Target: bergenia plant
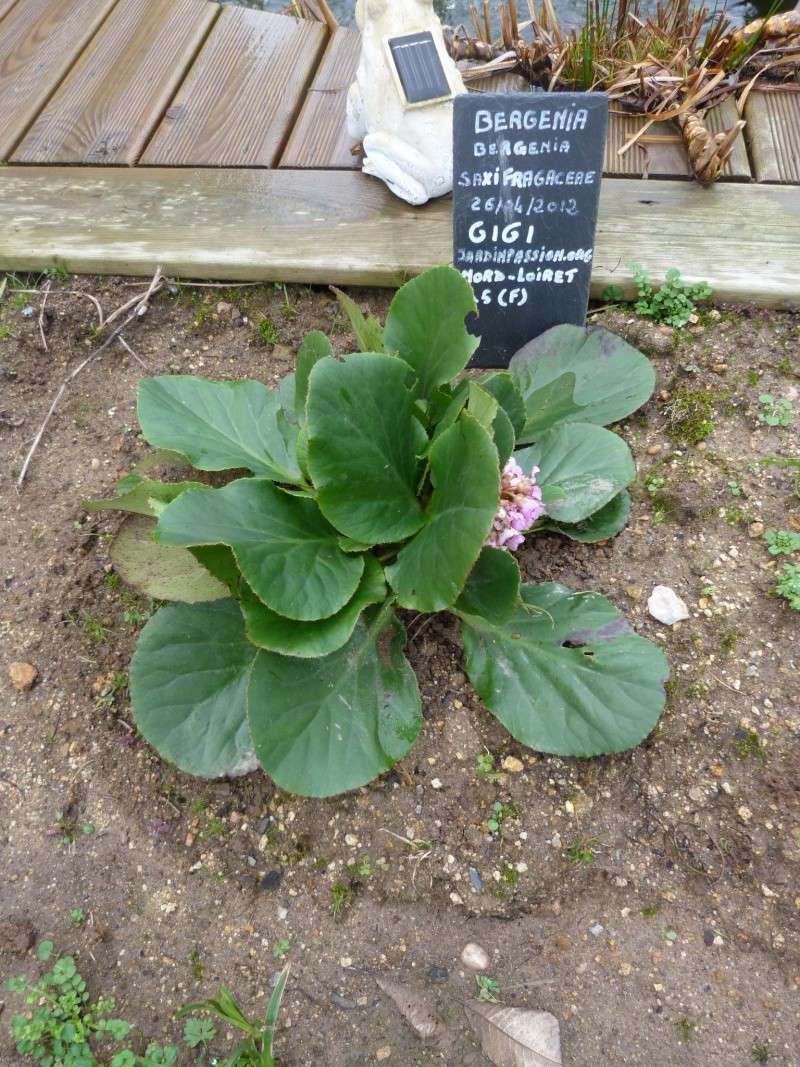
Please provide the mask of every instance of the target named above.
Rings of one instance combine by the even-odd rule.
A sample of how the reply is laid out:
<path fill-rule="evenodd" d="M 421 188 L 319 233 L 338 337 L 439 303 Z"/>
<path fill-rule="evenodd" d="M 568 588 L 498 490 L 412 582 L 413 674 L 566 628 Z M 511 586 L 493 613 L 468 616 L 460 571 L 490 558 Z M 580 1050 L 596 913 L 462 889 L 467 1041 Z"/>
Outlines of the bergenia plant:
<path fill-rule="evenodd" d="M 508 371 L 462 375 L 479 342 L 464 323 L 476 309 L 472 290 L 457 271 L 446 266 L 425 272 L 396 292 L 383 327 L 340 293 L 362 351 L 337 358 L 323 333 L 310 333 L 299 350 L 296 369 L 274 391 L 257 381 L 213 382 L 183 375 L 144 379 L 139 388 L 138 417 L 145 440 L 207 472 L 229 472 L 214 483 L 153 481 L 141 467 L 118 483 L 116 498 L 92 505 L 130 511 L 111 552 L 120 574 L 153 597 L 177 602 L 160 608 L 141 632 L 129 676 L 136 725 L 160 754 L 186 772 L 210 778 L 262 767 L 287 791 L 320 797 L 355 789 L 385 772 L 408 753 L 420 729 L 423 711 L 415 675 L 405 655 L 404 613 L 451 612 L 460 621 L 466 672 L 485 705 L 521 743 L 542 752 L 581 757 L 629 749 L 651 732 L 662 710 L 668 668 L 663 652 L 634 632 L 616 608 L 601 596 L 551 583 L 523 584 L 514 552 L 540 531 L 554 531 L 580 542 L 594 542 L 614 536 L 626 522 L 634 463 L 626 442 L 603 426 L 621 420 L 647 400 L 654 387 L 654 371 L 645 356 L 603 329 L 555 327 L 517 352 Z"/>

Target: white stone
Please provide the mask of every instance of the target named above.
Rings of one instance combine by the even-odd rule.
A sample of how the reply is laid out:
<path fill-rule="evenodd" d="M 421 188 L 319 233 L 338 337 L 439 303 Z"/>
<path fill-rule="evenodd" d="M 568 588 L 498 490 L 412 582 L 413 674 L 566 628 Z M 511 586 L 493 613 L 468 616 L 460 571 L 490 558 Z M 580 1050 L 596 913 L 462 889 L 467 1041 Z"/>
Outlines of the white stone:
<path fill-rule="evenodd" d="M 650 615 L 667 626 L 691 618 L 687 605 L 671 588 L 657 584 L 648 600 L 647 604 Z"/>
<path fill-rule="evenodd" d="M 428 30 L 432 33 L 445 73 L 454 95 L 467 92 L 462 78 L 446 49 L 441 24 L 433 9 L 433 0 L 356 0 L 356 23 L 362 35 L 362 49 L 355 82 L 351 85 L 347 100 L 347 124 L 350 135 L 363 143 L 364 153 L 363 171 L 385 182 L 394 194 L 415 206 L 451 192 L 453 183 L 452 133 L 453 110 L 452 100 L 408 108 L 401 94 L 387 48 L 386 39 Z"/>
<path fill-rule="evenodd" d="M 461 960 L 464 965 L 470 969 L 476 971 L 480 971 L 488 969 L 490 962 L 490 958 L 487 952 L 481 945 L 472 942 L 465 945 L 461 954 Z"/>

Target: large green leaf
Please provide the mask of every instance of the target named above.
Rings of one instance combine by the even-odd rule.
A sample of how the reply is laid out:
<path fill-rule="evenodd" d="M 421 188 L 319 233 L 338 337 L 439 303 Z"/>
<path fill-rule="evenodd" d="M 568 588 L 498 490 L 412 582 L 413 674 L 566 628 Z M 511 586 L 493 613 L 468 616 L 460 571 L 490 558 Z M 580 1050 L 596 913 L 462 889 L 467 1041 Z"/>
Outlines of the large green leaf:
<path fill-rule="evenodd" d="M 515 457 L 526 474 L 538 465 L 537 483 L 541 485 L 549 519 L 563 523 L 575 524 L 602 508 L 635 479 L 635 464 L 629 448 L 624 440 L 612 432 L 596 425 L 575 423 L 567 423 L 555 427 L 542 434 L 536 444 L 516 453 Z"/>
<path fill-rule="evenodd" d="M 153 539 L 156 522 L 146 515 L 132 514 L 126 518 L 115 537 L 110 550 L 110 558 L 123 580 L 145 595 L 155 599 L 193 603 L 218 600 L 229 596 L 228 588 L 209 573 L 186 549 L 157 544 Z"/>
<path fill-rule="evenodd" d="M 228 546 L 224 545 L 193 546 L 188 550 L 207 571 L 226 586 L 229 591 L 234 597 L 238 597 L 241 580 L 241 574 L 232 551 Z"/>
<path fill-rule="evenodd" d="M 257 381 L 213 382 L 189 376 L 166 376 L 142 380 L 139 387 L 138 414 L 143 434 L 151 444 L 174 450 L 185 456 L 199 469 L 213 471 L 244 468 L 257 475 L 279 481 L 297 483 L 303 480 L 295 455 L 296 427 L 291 425 L 276 393 Z"/>
<path fill-rule="evenodd" d="M 421 726 L 421 704 L 416 678 L 402 651 L 406 633 L 388 604 L 366 612 L 346 646 L 321 659 L 303 660 L 261 651 L 258 656 L 249 686 L 248 709 L 251 729 L 258 759 L 280 787 L 302 795 L 323 797 L 355 789 L 389 769 L 408 752 Z"/>
<path fill-rule="evenodd" d="M 265 479 L 247 478 L 235 481 L 220 489 L 193 489 L 183 494 L 163 511 L 156 532 L 157 539 L 163 544 L 190 546 L 224 544 L 232 549 L 241 572 L 258 597 L 274 611 L 289 618 L 301 620 L 322 619 L 335 614 L 350 600 L 359 584 L 364 566 L 363 557 L 345 554 L 339 547 L 336 533 L 323 517 L 314 501 L 286 494 Z"/>
<path fill-rule="evenodd" d="M 513 614 L 518 604 L 520 587 L 520 573 L 516 561 L 509 552 L 492 547 L 484 547 L 481 552 L 455 605 L 455 610 L 462 614 L 478 615 L 493 622 L 504 622 Z"/>
<path fill-rule="evenodd" d="M 416 495 L 420 471 L 419 457 L 427 445 L 427 435 L 413 413 L 414 398 L 407 385 L 412 372 L 402 360 L 383 354 L 354 354 L 339 362 L 328 358 L 318 362 L 311 373 L 307 409 L 309 435 L 308 462 L 322 512 L 340 532 L 360 542 L 372 544 L 393 542 L 410 536 L 420 528 L 424 518 Z"/>
<path fill-rule="evenodd" d="M 545 521 L 537 525 L 535 532 L 550 531 L 560 533 L 573 540 L 584 543 L 594 543 L 608 539 L 619 533 L 627 523 L 631 507 L 631 498 L 627 491 L 622 491 L 598 511 L 580 522 L 573 524 Z"/>
<path fill-rule="evenodd" d="M 650 360 L 619 337 L 602 328 L 587 329 L 572 325 L 560 325 L 552 328 L 524 346 L 511 360 L 509 369 L 524 398 L 527 416 L 525 428 L 518 436 L 519 443 L 528 443 L 550 426 L 563 422 L 576 421 L 606 425 L 629 415 L 648 400 L 655 386 L 655 373 Z M 570 393 L 571 380 L 558 381 L 571 374 L 576 377 Z"/>
<path fill-rule="evenodd" d="M 249 765 L 253 749 L 247 718 L 246 695 L 250 671 L 258 652 L 246 639 L 240 609 L 234 600 L 228 599 L 196 606 L 171 605 L 159 610 L 142 630 L 131 665 L 130 690 L 135 720 L 142 734 L 163 757 L 188 773 L 211 779 Z"/>
<path fill-rule="evenodd" d="M 429 456 L 434 489 L 426 511 L 424 528 L 399 552 L 396 562 L 385 572 L 403 607 L 426 612 L 435 612 L 451 606 L 459 595 L 489 533 L 499 503 L 500 483 L 497 451 L 487 431 L 468 413 L 463 412 L 455 424 L 432 445 Z"/>
<path fill-rule="evenodd" d="M 135 473 L 130 473 L 120 480 L 115 487 L 115 497 L 84 501 L 83 506 L 86 511 L 115 510 L 154 517 L 157 509 L 153 505 L 153 501 L 164 504 L 169 503 L 190 488 L 202 487 L 202 483 L 195 481 L 188 481 L 169 483 L 143 478 Z"/>
<path fill-rule="evenodd" d="M 254 595 L 247 585 L 243 584 L 240 591 L 242 608 L 248 639 L 259 647 L 285 655 L 306 658 L 326 656 L 346 643 L 352 633 L 360 614 L 367 606 L 382 602 L 387 594 L 382 568 L 374 557 L 366 556 L 362 580 L 353 598 L 336 614 L 326 619 L 304 622 L 288 619 L 270 610 Z"/>
<path fill-rule="evenodd" d="M 481 340 L 469 333 L 465 324 L 465 317 L 477 310 L 472 287 L 457 270 L 447 265 L 426 271 L 407 283 L 395 294 L 387 316 L 384 331 L 384 343 L 387 351 L 397 352 L 399 356 L 413 367 L 417 375 L 421 396 L 431 398 L 437 387 L 448 382 L 464 369 Z"/>
<path fill-rule="evenodd" d="M 670 671 L 665 655 L 654 644 L 633 634 L 628 623 L 612 604 L 597 594 L 577 593 L 555 583 L 522 586 L 522 604 L 511 619 L 500 625 L 471 615 L 463 618 L 466 671 L 483 701 L 515 738 L 539 751 L 568 756 L 588 756 L 622 751 L 639 743 L 654 727 L 665 704 L 664 684 Z"/>
<path fill-rule="evenodd" d="M 342 291 L 332 287 L 340 306 L 344 311 L 349 320 L 357 341 L 359 351 L 370 353 L 379 353 L 384 351 L 383 328 L 378 320 L 371 315 L 365 316 L 355 301 Z"/>

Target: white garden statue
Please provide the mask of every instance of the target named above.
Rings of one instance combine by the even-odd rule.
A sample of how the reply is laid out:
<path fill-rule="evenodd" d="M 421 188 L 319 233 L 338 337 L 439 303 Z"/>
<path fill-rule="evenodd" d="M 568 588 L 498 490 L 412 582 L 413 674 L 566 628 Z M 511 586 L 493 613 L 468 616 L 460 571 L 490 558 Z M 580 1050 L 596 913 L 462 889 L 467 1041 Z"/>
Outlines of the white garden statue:
<path fill-rule="evenodd" d="M 363 171 L 385 182 L 396 195 L 415 206 L 450 192 L 453 184 L 452 99 L 409 106 L 402 92 L 387 44 L 389 39 L 428 31 L 432 34 L 452 95 L 467 92 L 461 76 L 446 50 L 441 24 L 433 9 L 433 0 L 356 0 L 356 21 L 362 35 L 362 47 L 356 82 L 351 85 L 347 101 L 348 132 L 363 143 L 364 154 Z"/>

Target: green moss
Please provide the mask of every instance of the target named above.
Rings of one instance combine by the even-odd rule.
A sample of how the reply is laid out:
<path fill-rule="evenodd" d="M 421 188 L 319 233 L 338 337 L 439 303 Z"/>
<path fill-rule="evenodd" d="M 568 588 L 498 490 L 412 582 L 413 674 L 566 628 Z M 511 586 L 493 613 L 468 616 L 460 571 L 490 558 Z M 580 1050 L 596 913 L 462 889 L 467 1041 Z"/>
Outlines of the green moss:
<path fill-rule="evenodd" d="M 669 423 L 669 433 L 676 440 L 686 445 L 694 445 L 708 438 L 714 431 L 714 397 L 709 390 L 681 388 L 675 395 L 667 407 L 666 412 Z"/>

